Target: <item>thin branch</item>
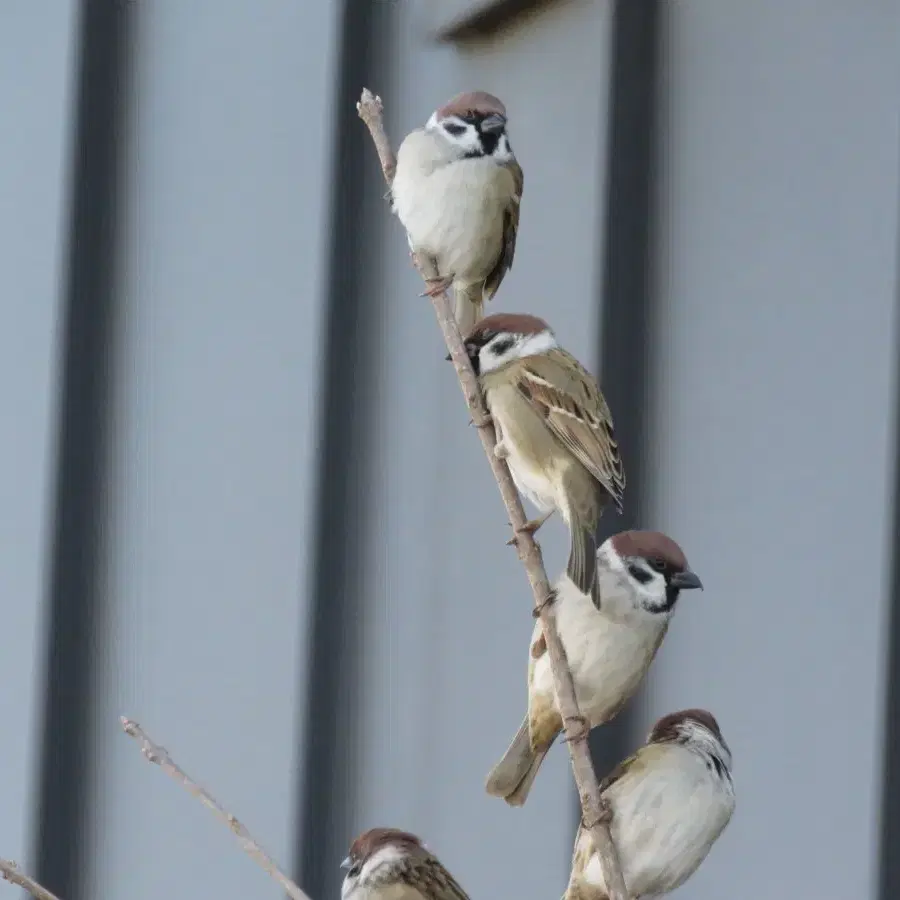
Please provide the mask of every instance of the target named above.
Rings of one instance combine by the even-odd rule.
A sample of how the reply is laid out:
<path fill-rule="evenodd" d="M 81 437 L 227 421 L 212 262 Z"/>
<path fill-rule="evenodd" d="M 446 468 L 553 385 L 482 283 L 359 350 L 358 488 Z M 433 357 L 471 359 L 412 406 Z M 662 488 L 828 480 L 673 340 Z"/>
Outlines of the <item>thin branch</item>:
<path fill-rule="evenodd" d="M 273 878 L 293 900 L 310 900 L 307 894 L 281 870 L 274 860 L 264 851 L 241 822 L 218 803 L 210 793 L 191 778 L 178 765 L 164 748 L 156 744 L 136 722 L 123 717 L 120 720 L 125 733 L 137 740 L 145 757 L 149 762 L 159 765 L 161 769 L 225 822 L 235 835 L 243 850 Z M 55 900 L 51 894 L 37 900 Z"/>
<path fill-rule="evenodd" d="M 26 890 L 37 900 L 60 900 L 55 895 L 36 881 L 19 870 L 17 864 L 10 860 L 0 859 L 0 875 L 5 880 Z"/>
<path fill-rule="evenodd" d="M 550 606 L 553 594 L 538 544 L 529 533 L 521 531 L 527 521 L 523 507 L 506 462 L 495 456 L 496 437 L 478 381 L 467 354 L 446 292 L 432 298 L 438 322 L 451 357 L 468 407 L 478 431 L 509 516 L 519 557 L 523 564 L 534 595 L 535 615 L 539 617 L 549 653 L 556 694 L 563 719 L 575 778 L 581 801 L 585 826 L 590 830 L 601 864 L 609 900 L 629 900 L 616 849 L 609 830 L 610 812 L 600 793 L 587 742 L 587 727 L 578 707 L 573 680 Z M 390 186 L 397 163 L 383 124 L 383 105 L 381 99 L 365 88 L 356 109 L 372 136 L 386 182 Z M 417 262 L 417 268 L 422 275 L 421 265 Z"/>

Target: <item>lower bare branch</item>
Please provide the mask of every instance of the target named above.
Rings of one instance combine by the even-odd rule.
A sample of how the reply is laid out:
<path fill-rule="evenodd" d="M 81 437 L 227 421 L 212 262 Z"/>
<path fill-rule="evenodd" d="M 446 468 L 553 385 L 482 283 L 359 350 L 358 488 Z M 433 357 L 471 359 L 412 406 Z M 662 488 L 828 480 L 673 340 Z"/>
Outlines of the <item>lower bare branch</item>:
<path fill-rule="evenodd" d="M 303 890 L 283 872 L 271 857 L 257 843 L 243 824 L 216 801 L 208 791 L 198 784 L 179 767 L 165 749 L 153 742 L 143 729 L 134 721 L 123 717 L 120 719 L 124 732 L 137 740 L 145 757 L 149 762 L 159 765 L 161 769 L 225 822 L 235 835 L 242 848 L 252 858 L 274 879 L 293 900 L 310 900 Z M 57 900 L 48 894 L 38 900 Z"/>
<path fill-rule="evenodd" d="M 35 880 L 20 871 L 16 863 L 10 860 L 0 859 L 0 874 L 5 880 L 26 890 L 37 900 L 60 900 L 55 895 Z"/>
<path fill-rule="evenodd" d="M 479 424 L 478 431 L 514 531 L 516 548 L 532 588 L 535 606 L 547 645 L 560 711 L 566 725 L 566 736 L 583 811 L 583 821 L 590 832 L 599 856 L 610 900 L 629 900 L 618 856 L 609 828 L 610 812 L 601 795 L 588 748 L 586 729 L 577 726 L 584 721 L 577 704 L 574 684 L 562 643 L 557 633 L 552 608 L 552 592 L 539 545 L 527 531 L 521 531 L 528 521 L 506 462 L 495 455 L 496 438 L 479 384 L 463 344 L 449 298 L 443 293 L 431 298 L 440 327 L 473 421 Z M 372 136 L 386 182 L 390 188 L 396 166 L 396 160 L 384 128 L 382 100 L 364 88 L 356 110 Z M 423 274 L 421 265 L 417 262 L 417 269 Z"/>

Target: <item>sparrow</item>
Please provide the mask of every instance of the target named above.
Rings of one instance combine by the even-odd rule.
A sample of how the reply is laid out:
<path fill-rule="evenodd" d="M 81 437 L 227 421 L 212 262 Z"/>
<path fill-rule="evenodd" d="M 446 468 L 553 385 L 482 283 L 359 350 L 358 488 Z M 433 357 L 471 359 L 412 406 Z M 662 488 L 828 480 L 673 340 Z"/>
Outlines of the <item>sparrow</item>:
<path fill-rule="evenodd" d="M 556 509 L 561 513 L 571 534 L 567 573 L 581 591 L 588 594 L 594 584 L 597 524 L 603 506 L 611 500 L 621 513 L 625 476 L 614 434 L 610 410 L 594 379 L 571 354 L 561 348 L 546 321 L 527 314 L 496 314 L 480 320 L 464 338 L 465 347 L 481 386 L 497 433 L 496 456 L 506 459 L 517 488 L 546 515 L 519 529 L 534 534 Z"/>
<path fill-rule="evenodd" d="M 654 726 L 645 745 L 618 766 L 599 785 L 612 813 L 610 826 L 629 896 L 634 900 L 666 894 L 678 888 L 696 871 L 732 817 L 735 805 L 731 754 L 713 714 L 703 709 L 689 709 L 665 715 Z M 582 823 L 577 833 L 569 882 L 563 900 L 609 900 L 602 872 L 590 835 Z"/>
<path fill-rule="evenodd" d="M 438 900 L 468 900 L 468 896 L 435 856 L 426 849 L 418 837 L 410 833 L 391 828 L 377 827 L 364 832 L 353 841 L 348 855 L 341 865 L 347 871 L 341 887 L 342 900 Z"/>
<path fill-rule="evenodd" d="M 433 112 L 424 127 L 410 132 L 399 147 L 391 192 L 393 209 L 406 230 L 410 248 L 423 267 L 429 285 L 424 295 L 436 295 L 453 286 L 455 298 L 455 314 L 460 332 L 465 333 L 482 317 L 484 303 L 492 299 L 513 262 L 523 187 L 523 173 L 513 153 L 506 130 L 507 116 L 503 103 L 490 93 L 476 91 L 457 95 Z"/>
<path fill-rule="evenodd" d="M 583 727 L 590 729 L 611 720 L 635 692 L 667 633 L 681 590 L 703 588 L 700 579 L 689 568 L 683 551 L 670 537 L 655 531 L 624 531 L 606 540 L 597 553 L 597 590 L 591 595 L 582 592 L 565 573 L 557 580 L 552 610 L 573 678 Z M 487 776 L 486 791 L 513 806 L 523 806 L 545 756 L 565 725 L 557 704 L 549 656 L 541 625 L 537 621 L 531 639 L 528 672 L 528 709 L 526 717 L 502 759 Z"/>

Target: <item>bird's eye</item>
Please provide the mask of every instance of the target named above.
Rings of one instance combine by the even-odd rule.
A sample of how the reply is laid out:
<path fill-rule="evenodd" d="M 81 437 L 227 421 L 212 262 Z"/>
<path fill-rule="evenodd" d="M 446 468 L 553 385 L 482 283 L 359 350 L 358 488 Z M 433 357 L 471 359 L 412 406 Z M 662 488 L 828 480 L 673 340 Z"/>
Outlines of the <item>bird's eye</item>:
<path fill-rule="evenodd" d="M 453 123 L 444 123 L 444 130 L 449 134 L 455 136 L 459 136 L 465 133 L 467 130 L 466 126 Z"/>
<path fill-rule="evenodd" d="M 662 572 L 665 570 L 666 566 L 665 562 L 659 558 L 651 558 L 647 560 L 647 561 L 652 568 L 658 572 Z"/>
<path fill-rule="evenodd" d="M 629 574 L 637 581 L 641 584 L 647 584 L 652 578 L 652 574 L 639 564 L 635 563 L 631 563 L 628 567 Z"/>
<path fill-rule="evenodd" d="M 510 350 L 514 343 L 513 338 L 506 338 L 499 341 L 492 346 L 492 351 L 495 356 L 500 356 Z"/>

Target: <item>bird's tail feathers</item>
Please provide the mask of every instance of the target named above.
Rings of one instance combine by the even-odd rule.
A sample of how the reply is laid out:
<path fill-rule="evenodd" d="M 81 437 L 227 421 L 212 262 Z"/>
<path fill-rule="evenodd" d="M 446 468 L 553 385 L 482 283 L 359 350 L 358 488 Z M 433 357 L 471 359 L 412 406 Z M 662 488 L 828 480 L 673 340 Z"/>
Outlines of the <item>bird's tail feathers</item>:
<path fill-rule="evenodd" d="M 583 594 L 593 594 L 596 571 L 596 561 L 597 547 L 594 532 L 573 523 L 571 530 L 571 536 L 570 553 L 567 565 L 567 574 Z"/>
<path fill-rule="evenodd" d="M 455 286 L 455 316 L 460 333 L 464 336 L 484 317 L 484 306 L 483 287 L 480 283 L 463 287 Z"/>
<path fill-rule="evenodd" d="M 501 760 L 490 772 L 486 781 L 486 790 L 490 795 L 502 798 L 511 806 L 520 806 L 524 804 L 547 750 L 534 752 L 531 743 L 528 718 L 526 717 Z"/>

